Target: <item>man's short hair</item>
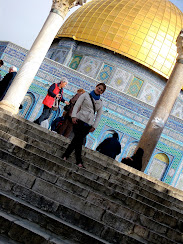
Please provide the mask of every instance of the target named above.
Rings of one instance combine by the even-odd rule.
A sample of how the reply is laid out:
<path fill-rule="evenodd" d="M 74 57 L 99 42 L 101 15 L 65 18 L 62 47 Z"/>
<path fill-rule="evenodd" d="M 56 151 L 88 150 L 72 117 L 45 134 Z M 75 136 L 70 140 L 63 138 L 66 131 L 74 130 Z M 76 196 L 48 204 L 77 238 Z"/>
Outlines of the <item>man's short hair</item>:
<path fill-rule="evenodd" d="M 0 65 L 2 66 L 4 64 L 3 60 L 0 60 Z"/>
<path fill-rule="evenodd" d="M 9 70 L 12 70 L 12 72 L 17 72 L 17 68 L 15 66 L 11 66 Z"/>
<path fill-rule="evenodd" d="M 60 81 L 60 83 L 67 83 L 68 85 L 68 79 L 66 77 L 62 77 Z"/>

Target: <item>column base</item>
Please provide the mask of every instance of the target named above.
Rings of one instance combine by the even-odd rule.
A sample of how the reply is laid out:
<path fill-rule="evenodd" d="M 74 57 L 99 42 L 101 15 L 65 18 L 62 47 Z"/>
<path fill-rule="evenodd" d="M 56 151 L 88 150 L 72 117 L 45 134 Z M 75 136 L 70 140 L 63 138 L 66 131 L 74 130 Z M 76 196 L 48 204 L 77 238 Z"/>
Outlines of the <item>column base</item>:
<path fill-rule="evenodd" d="M 19 112 L 19 108 L 18 108 L 11 104 L 7 101 L 6 100 L 2 100 L 1 102 L 0 100 L 0 108 L 1 108 L 13 114 L 17 114 Z"/>

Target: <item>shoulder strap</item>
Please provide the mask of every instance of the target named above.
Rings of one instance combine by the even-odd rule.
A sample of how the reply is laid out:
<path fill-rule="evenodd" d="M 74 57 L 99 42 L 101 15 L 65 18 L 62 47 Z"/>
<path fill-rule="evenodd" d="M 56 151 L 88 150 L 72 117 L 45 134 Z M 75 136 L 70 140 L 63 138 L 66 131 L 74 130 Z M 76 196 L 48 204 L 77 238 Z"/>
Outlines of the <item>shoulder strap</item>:
<path fill-rule="evenodd" d="M 93 106 L 94 113 L 95 115 L 95 111 L 96 111 L 93 99 L 90 93 L 89 94 L 89 95 L 91 99 Z"/>

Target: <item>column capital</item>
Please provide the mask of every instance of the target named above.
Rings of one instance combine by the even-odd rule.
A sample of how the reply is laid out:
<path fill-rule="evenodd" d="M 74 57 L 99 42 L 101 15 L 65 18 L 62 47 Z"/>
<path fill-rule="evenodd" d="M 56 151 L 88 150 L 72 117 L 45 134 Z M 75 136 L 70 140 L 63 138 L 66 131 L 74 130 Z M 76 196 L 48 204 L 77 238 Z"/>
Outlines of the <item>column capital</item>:
<path fill-rule="evenodd" d="M 177 57 L 177 62 L 182 63 L 183 63 L 183 29 L 182 29 L 179 34 L 176 41 L 177 49 L 178 56 Z"/>
<path fill-rule="evenodd" d="M 82 5 L 87 2 L 85 1 L 87 0 L 51 0 L 53 1 L 51 11 L 52 12 L 59 14 L 61 17 L 65 18 L 65 17 L 69 10 L 71 8 L 78 5 Z"/>

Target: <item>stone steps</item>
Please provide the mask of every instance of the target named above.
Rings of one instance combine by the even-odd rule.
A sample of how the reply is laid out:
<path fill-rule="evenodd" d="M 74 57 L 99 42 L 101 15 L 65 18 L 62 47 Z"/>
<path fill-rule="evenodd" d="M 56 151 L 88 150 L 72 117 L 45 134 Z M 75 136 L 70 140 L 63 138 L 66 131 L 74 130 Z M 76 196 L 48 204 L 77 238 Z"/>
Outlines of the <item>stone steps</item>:
<path fill-rule="evenodd" d="M 69 140 L 62 137 L 18 117 L 13 117 L 5 113 L 0 113 L 0 155 L 1 175 L 0 186 L 2 191 L 13 198 L 17 197 L 23 201 L 23 207 L 30 201 L 32 207 L 37 208 L 37 216 L 39 216 L 39 211 L 45 211 L 45 214 L 50 213 L 54 215 L 52 218 L 59 217 L 59 221 L 67 221 L 66 225 L 71 224 L 76 228 L 79 228 L 88 235 L 100 241 L 111 243 L 183 243 L 182 236 L 182 207 L 181 202 L 182 196 L 182 192 L 171 187 L 167 191 L 165 183 L 156 184 L 157 181 L 152 179 L 137 171 L 116 162 L 109 158 L 91 150 L 84 148 L 83 153 L 86 169 L 81 169 L 76 166 L 72 157 L 67 161 L 59 159 Z M 86 229 L 86 222 L 90 226 L 96 226 L 91 230 Z M 54 206 L 60 211 L 53 211 Z M 43 208 L 41 202 L 46 203 Z M 64 213 L 66 219 L 63 219 Z M 102 232 L 98 233 L 101 228 Z M 97 235 L 94 231 L 98 231 Z"/>
<path fill-rule="evenodd" d="M 79 186 L 72 185 L 68 185 L 68 181 L 66 186 L 65 184 L 65 188 L 72 189 L 71 193 L 74 194 L 75 192 L 75 199 L 73 195 L 68 197 L 70 191 L 63 195 L 63 191 L 61 191 L 57 186 L 56 190 L 52 185 L 50 189 L 50 184 L 41 180 L 37 180 L 36 184 L 33 188 L 33 183 L 35 183 L 35 176 L 33 177 L 23 172 L 17 172 L 16 168 L 11 169 L 9 164 L 8 166 L 2 163 L 1 162 L 2 174 L 4 171 L 4 177 L 11 179 L 13 175 L 13 177 L 18 176 L 15 181 L 16 183 L 20 183 L 26 187 L 31 188 L 40 194 L 43 194 L 49 197 L 49 192 L 55 192 L 60 195 L 59 200 L 61 198 L 69 200 L 74 198 L 75 202 L 80 202 L 81 204 L 81 199 L 76 197 L 76 189 L 79 196 L 85 198 L 87 197 L 90 201 L 94 199 L 96 203 L 98 202 L 101 197 L 95 195 L 97 194 L 89 193 L 83 188 L 77 189 Z M 141 216 L 135 212 L 127 208 L 120 208 L 120 205 L 114 207 L 115 202 L 111 203 L 112 202 L 104 200 L 108 206 L 113 206 L 114 210 L 112 211 L 116 211 L 118 215 L 112 213 L 106 211 L 104 219 L 106 225 L 109 223 L 110 219 L 113 219 L 112 226 L 114 226 L 120 222 L 122 228 L 124 223 L 124 228 L 127 226 L 133 225 L 134 223 L 124 219 L 126 215 L 127 216 L 133 217 L 133 221 L 137 218 L 139 222 L 145 223 L 145 227 L 149 228 L 153 227 L 160 234 L 156 235 L 153 233 L 148 234 L 151 236 L 153 235 L 161 238 L 163 237 L 158 235 L 164 235 L 163 240 L 166 236 L 170 236 L 174 235 L 175 240 L 181 241 L 181 233 L 178 232 L 166 226 L 161 225 L 146 216 Z M 104 209 L 100 209 L 100 204 L 97 206 L 93 204 L 93 206 L 89 201 L 89 206 L 94 208 L 95 212 L 100 210 L 99 216 L 96 217 L 100 219 L 103 214 Z M 62 181 L 58 181 L 58 186 L 62 187 L 63 183 L 63 179 L 60 180 Z M 58 201 L 57 196 L 54 196 L 57 198 L 53 198 L 53 193 L 52 194 L 52 200 Z M 76 210 L 78 210 L 85 207 L 86 201 L 85 204 L 81 206 Z M 159 243 L 162 243 L 162 240 L 159 239 Z M 141 226 L 145 232 L 145 228 Z M 73 208 L 75 207 L 75 203 L 72 207 Z M 63 205 L 66 202 L 62 202 Z M 24 183 L 24 178 L 26 180 Z M 43 185 L 40 187 L 41 183 Z M 93 213 L 92 214 L 90 217 L 92 217 Z M 146 234 L 147 236 L 147 229 Z M 43 190 L 46 189 L 46 191 Z M 115 210 L 118 209 L 118 211 Z M 118 229 L 118 224 L 117 227 Z M 167 242 L 168 244 L 168 239 Z"/>
<path fill-rule="evenodd" d="M 18 166 L 19 167 L 24 169 L 31 170 L 31 173 L 38 176 L 43 179 L 45 179 L 52 183 L 59 182 L 60 185 L 64 186 L 64 178 L 68 179 L 65 184 L 66 185 L 76 183 L 80 186 L 86 188 L 84 189 L 92 188 L 92 191 L 99 193 L 97 194 L 102 194 L 102 197 L 107 197 L 111 200 L 115 199 L 121 203 L 123 201 L 128 201 L 131 207 L 135 206 L 138 212 L 139 206 L 141 211 L 145 210 L 143 213 L 151 216 L 155 216 L 155 212 L 154 208 L 145 204 L 141 207 L 142 203 L 131 196 L 129 198 L 128 194 L 124 194 L 125 191 L 121 191 L 121 195 L 119 190 L 114 189 L 110 187 L 107 181 L 102 184 L 102 180 L 99 182 L 94 179 L 95 178 L 97 179 L 97 177 L 92 177 L 91 179 L 90 175 L 85 176 L 87 171 L 82 169 L 78 169 L 74 164 L 72 168 L 66 168 L 60 165 L 57 167 L 53 166 L 51 171 L 51 167 L 47 168 L 50 169 L 48 173 L 47 169 L 38 163 L 35 165 L 35 161 L 29 165 L 29 163 L 19 159 L 18 158 L 7 153 L 1 150 L 0 152 L 0 156 L 3 160 Z M 172 226 L 177 224 L 177 221 L 175 224 L 171 215 L 167 215 L 169 220 L 171 218 L 171 220 Z M 158 215 L 166 215 L 167 209 L 165 213 L 158 211 Z M 57 176 L 53 176 L 55 172 L 57 172 Z M 177 217 L 182 218 L 181 214 Z M 174 215 L 176 216 L 177 214 L 175 211 Z M 45 167 L 48 164 L 44 164 Z M 99 200 L 101 198 L 98 196 Z M 164 209 L 164 206 L 161 207 Z M 166 217 L 165 222 L 166 224 Z M 102 193 L 105 192 L 105 194 Z M 58 179 L 59 176 L 59 181 Z"/>
<path fill-rule="evenodd" d="M 92 204 L 84 205 L 80 202 L 70 202 L 70 207 L 64 206 L 67 205 L 66 200 L 69 199 L 60 198 L 55 201 L 47 196 L 43 196 L 39 191 L 39 193 L 33 190 L 26 188 L 19 184 L 2 177 L 0 177 L 1 185 L 0 187 L 4 189 L 4 192 L 6 187 L 6 193 L 8 193 L 8 188 L 12 188 L 14 196 L 15 196 L 26 202 L 31 202 L 31 204 L 38 205 L 35 207 L 42 208 L 46 208 L 46 212 L 52 212 L 60 218 L 58 219 L 66 218 L 66 221 L 73 225 L 73 222 L 76 227 L 82 226 L 82 231 L 86 231 L 92 234 L 98 235 L 102 238 L 104 243 L 106 242 L 113 243 L 123 243 L 119 240 L 124 240 L 124 244 L 125 243 L 148 243 L 140 239 L 139 236 L 133 232 L 131 236 L 127 235 L 130 228 L 132 229 L 133 226 L 126 226 L 126 234 L 124 232 L 118 231 L 110 226 L 106 225 L 99 220 L 93 219 L 84 213 L 82 214 L 72 208 L 74 204 L 81 205 L 85 208 L 83 212 L 85 211 L 91 215 L 92 213 L 100 219 L 101 217 L 101 213 L 98 208 L 92 209 Z M 165 238 L 162 236 L 158 236 L 158 240 L 162 242 Z M 65 205 L 61 202 L 65 200 Z M 171 243 L 170 240 L 166 243 Z M 51 223 L 54 222 L 52 218 Z M 61 192 L 57 193 L 58 194 Z M 151 237 L 152 238 L 155 236 Z M 83 242 L 78 242 L 81 243 Z M 157 239 L 157 235 L 156 236 Z"/>
<path fill-rule="evenodd" d="M 105 174 L 107 178 L 106 177 L 107 181 L 109 178 L 109 174 L 107 174 L 107 171 L 110 171 L 110 180 L 114 182 L 117 181 L 123 184 L 128 182 L 128 184 L 134 183 L 136 187 L 136 191 L 142 190 L 142 189 L 141 185 L 143 184 L 143 194 L 149 197 L 154 197 L 156 194 L 156 199 L 159 203 L 160 202 L 164 201 L 164 198 L 169 199 L 172 201 L 172 197 L 164 193 L 159 192 L 152 187 L 147 186 L 147 184 L 145 184 L 141 183 L 140 188 L 139 185 L 139 181 L 135 179 L 131 179 L 128 175 L 124 175 L 124 172 L 119 172 L 119 167 L 114 167 L 117 165 L 112 165 L 113 167 L 112 169 L 104 165 L 98 164 L 93 164 L 96 162 L 89 160 L 85 156 L 84 158 L 86 162 L 87 163 L 91 164 L 94 166 L 104 170 L 103 174 Z M 2 138 L 3 137 L 8 140 L 8 139 L 12 140 L 12 138 L 11 137 L 12 135 L 20 139 L 26 142 L 26 147 L 28 150 L 36 152 L 38 154 L 42 153 L 42 151 L 38 149 L 45 149 L 46 145 L 50 142 L 48 140 L 47 143 L 41 143 L 33 138 L 30 137 L 26 135 L 27 136 L 19 134 L 19 130 L 17 131 L 11 129 L 10 128 L 8 132 L 11 133 L 11 135 L 7 136 L 2 135 L 3 131 L 7 133 L 8 127 L 2 126 L 1 130 L 3 129 L 4 130 L 0 132 Z M 64 148 L 59 145 L 55 143 L 54 146 L 53 144 L 54 149 L 48 146 L 47 146 L 47 150 L 48 154 L 44 157 L 51 158 L 54 156 L 50 154 L 52 154 L 58 156 L 62 155 Z M 182 205 L 182 202 L 174 198 L 173 197 L 173 201 L 178 203 Z M 72 157 L 70 161 L 75 161 Z M 118 174 L 120 175 L 117 179 L 116 175 Z M 163 190 L 167 191 L 167 188 Z M 29 144 L 27 143 L 31 143 L 31 145 Z"/>
<path fill-rule="evenodd" d="M 127 183 L 126 181 L 125 185 L 121 185 L 117 184 L 117 180 L 112 180 L 111 188 L 112 187 L 116 189 L 116 190 L 126 192 L 126 194 L 131 194 L 132 196 L 132 192 L 135 196 L 137 200 L 138 199 L 141 201 L 146 201 L 147 204 L 153 206 L 155 205 L 160 207 L 160 208 L 163 212 L 164 205 L 171 208 L 176 210 L 177 209 L 182 211 L 182 203 L 180 200 L 173 198 L 170 195 L 169 200 L 165 199 L 165 196 L 161 197 L 160 197 L 155 194 L 144 189 L 138 188 L 132 184 L 130 186 L 128 181 Z M 105 179 L 109 183 L 111 183 L 111 178 L 115 178 L 115 175 L 110 175 L 105 172 L 106 171 L 100 170 L 96 171 L 96 168 L 91 167 L 91 165 L 87 164 L 87 170 L 90 170 L 95 173 L 99 175 L 91 179 L 95 180 L 94 179 L 104 183 Z M 53 160 L 56 159 L 56 163 L 60 163 L 61 159 L 39 149 L 28 144 L 23 148 L 25 148 L 29 150 L 29 152 L 35 152 L 40 156 L 44 156 L 45 158 L 49 158 Z M 20 149 L 15 150 L 13 151 L 17 151 L 13 154 L 19 156 L 20 151 L 24 151 L 25 149 L 18 148 Z M 4 134 L 4 138 L 8 139 L 12 136 L 5 133 Z M 97 179 L 99 176 L 105 178 L 103 179 Z M 124 188 L 128 186 L 128 191 Z M 67 166 L 69 165 L 69 162 L 66 162 Z M 23 155 L 28 155 L 26 152 Z M 120 176 L 121 179 L 123 179 L 123 176 Z M 89 163 L 93 164 L 93 161 Z M 171 215 L 171 211 L 168 211 Z M 1 132 L 0 135 L 2 136 Z M 121 183 L 124 183 L 124 179 L 123 182 Z M 26 158 L 23 159 L 26 160 Z"/>
<path fill-rule="evenodd" d="M 161 198 L 171 198 L 171 194 L 174 198 L 174 202 L 178 199 L 182 200 L 183 196 L 181 191 L 172 187 L 153 178 L 148 176 L 147 175 L 145 179 L 141 177 L 142 173 L 122 164 L 120 164 L 107 157 L 103 155 L 104 160 L 100 159 L 100 163 L 97 163 L 97 167 L 105 170 L 106 173 L 107 169 L 110 173 L 114 173 L 114 178 L 112 174 L 110 180 L 116 178 L 119 182 L 122 178 L 121 183 L 123 183 L 124 179 L 130 181 L 136 185 L 137 187 L 141 186 L 149 192 L 153 192 L 164 197 Z M 43 149 L 47 145 L 49 150 L 49 144 L 53 143 L 52 144 L 56 151 L 55 155 L 61 157 L 63 148 L 65 150 L 66 145 L 69 140 L 47 130 L 46 131 L 46 138 L 41 137 L 40 134 L 45 136 L 44 129 L 40 128 L 33 124 L 32 131 L 28 130 L 22 131 L 27 134 L 23 136 L 24 141 L 31 140 L 35 140 L 30 144 L 38 146 L 43 145 Z M 84 155 L 87 155 L 87 158 L 83 157 L 88 163 L 88 159 L 98 159 L 100 154 L 92 151 L 92 156 L 91 154 L 91 150 L 85 149 Z M 18 134 L 18 127 L 21 132 L 23 128 L 14 123 Z M 29 129 L 31 128 L 30 122 L 26 122 L 29 124 L 26 124 Z M 96 162 L 94 160 L 91 164 L 96 166 Z M 11 121 L 5 122 L 10 124 L 8 125 L 11 126 Z M 135 172 L 135 174 L 131 174 L 128 170 L 132 171 L 130 172 Z M 146 178 L 152 182 L 145 183 L 147 182 Z M 20 120 L 14 118 L 15 122 Z M 72 156 L 70 161 L 74 162 Z M 119 174 L 118 179 L 115 175 Z M 40 145 L 39 140 L 41 140 L 41 145 Z M 23 125 L 26 127 L 24 122 Z M 120 175 L 123 174 L 123 177 Z M 33 132 L 35 129 L 35 133 Z M 36 141 L 36 137 L 38 137 L 37 139 Z M 51 153 L 51 151 L 48 152 Z M 1 124 L 1 119 L 0 122 Z"/>
<path fill-rule="evenodd" d="M 46 233 L 43 229 L 29 221 L 25 221 L 25 220 L 19 217 L 8 214 L 2 211 L 0 211 L 0 217 L 1 233 L 6 236 L 7 243 L 9 243 L 8 239 L 15 241 L 15 243 L 20 243 L 33 244 L 31 243 L 38 244 L 42 243 L 49 244 L 64 244 L 64 242 L 63 241 L 53 237 L 53 236 Z M 3 239 L 3 236 L 0 238 Z"/>
<path fill-rule="evenodd" d="M 95 243 L 99 244 L 103 243 L 107 244 L 108 242 L 96 237 L 97 236 L 88 233 L 80 228 L 78 228 L 70 223 L 69 223 L 54 215 L 45 211 L 41 210 L 36 207 L 31 206 L 30 204 L 15 197 L 7 195 L 7 194 L 0 192 L 1 209 L 0 210 L 7 215 L 7 213 L 12 216 L 16 216 L 16 218 L 21 219 L 22 222 L 28 222 L 28 225 L 35 225 L 37 229 L 40 229 L 39 225 L 40 227 L 45 230 L 41 232 L 45 233 L 45 231 L 47 235 L 52 236 L 50 238 L 57 240 L 58 243 L 62 243 L 66 244 L 70 243 L 74 244 L 79 243 Z M 65 216 L 69 217 L 69 213 L 65 213 Z M 58 217 L 60 214 L 57 210 Z M 62 239 L 58 238 L 58 236 L 63 238 Z"/>
<path fill-rule="evenodd" d="M 155 195 L 149 192 L 150 191 L 145 191 L 143 188 L 143 194 L 145 195 L 146 193 L 146 195 L 151 197 L 152 195 L 154 199 L 155 197 Z M 157 200 L 156 198 L 156 200 L 159 202 L 165 201 L 163 200 L 165 199 L 161 197 L 161 199 L 159 196 L 159 199 L 156 195 Z M 173 198 L 174 203 L 176 200 L 178 200 Z M 139 189 L 136 189 L 137 193 Z M 110 179 L 111 181 L 111 177 L 110 175 Z M 121 183 L 124 183 L 124 179 L 123 182 Z M 181 204 L 181 203 L 179 200 L 180 204 Z M 51 158 L 53 157 L 52 155 Z M 120 178 L 122 178 L 121 176 Z M 30 147 L 29 148 L 30 150 Z M 39 151 L 38 152 L 39 154 Z M 42 152 L 41 153 L 42 155 Z M 50 154 L 49 155 L 50 157 Z M 129 182 L 128 183 L 129 185 Z M 172 202 L 172 199 L 171 200 Z"/>
<path fill-rule="evenodd" d="M 5 237 L 2 233 L 2 235 L 0 235 L 0 243 L 3 244 L 17 244 L 19 243 L 12 240 L 6 236 Z"/>

